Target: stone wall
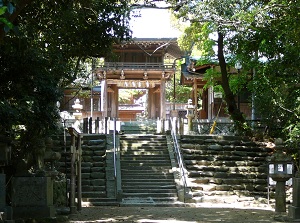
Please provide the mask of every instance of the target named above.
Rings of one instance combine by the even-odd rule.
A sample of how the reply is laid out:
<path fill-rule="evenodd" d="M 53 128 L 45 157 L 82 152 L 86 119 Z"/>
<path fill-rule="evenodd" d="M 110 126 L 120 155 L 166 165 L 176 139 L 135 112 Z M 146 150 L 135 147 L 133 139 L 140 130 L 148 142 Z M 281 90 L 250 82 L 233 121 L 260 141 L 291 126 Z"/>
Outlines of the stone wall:
<path fill-rule="evenodd" d="M 250 141 L 246 138 L 225 136 L 181 136 L 180 143 L 181 149 L 188 174 L 188 185 L 191 189 L 191 198 L 188 202 L 208 202 L 217 203 L 252 202 L 254 201 L 266 203 L 268 187 L 268 165 L 266 159 L 273 150 L 268 148 L 262 143 Z"/>
<path fill-rule="evenodd" d="M 82 201 L 88 201 L 92 198 L 102 197 L 106 197 L 106 170 L 105 172 L 106 164 L 106 146 L 107 144 L 106 135 L 100 134 L 82 134 L 82 159 L 81 163 L 82 183 Z M 69 174 L 70 176 L 70 145 L 71 145 L 69 136 L 66 137 L 66 153 L 65 149 L 63 136 L 56 136 L 58 137 L 53 137 L 54 141 L 54 151 L 62 153 L 62 157 L 57 164 L 58 170 L 63 173 L 67 173 L 67 178 L 70 179 Z M 59 203 L 59 201 L 56 202 Z"/>

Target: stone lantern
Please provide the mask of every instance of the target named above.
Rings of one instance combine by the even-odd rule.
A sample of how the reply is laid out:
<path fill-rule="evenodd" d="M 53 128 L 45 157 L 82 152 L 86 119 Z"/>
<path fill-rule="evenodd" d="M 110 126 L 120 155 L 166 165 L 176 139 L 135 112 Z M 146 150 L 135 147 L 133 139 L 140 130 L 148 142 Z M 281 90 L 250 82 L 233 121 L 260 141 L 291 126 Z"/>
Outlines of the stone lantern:
<path fill-rule="evenodd" d="M 82 116 L 81 109 L 82 111 L 83 107 L 80 103 L 80 100 L 78 98 L 74 101 L 74 105 L 72 105 L 72 108 L 76 111 L 73 114 L 74 118 L 75 116 L 75 121 L 72 127 L 76 129 L 76 131 L 81 132 L 80 129 L 80 120 Z"/>
<path fill-rule="evenodd" d="M 193 125 L 192 121 L 195 116 L 194 112 L 195 108 L 195 107 L 192 103 L 192 99 L 190 99 L 189 98 L 188 103 L 185 107 L 185 108 L 187 111 L 186 117 L 188 118 L 188 132 L 191 132 L 193 128 Z"/>
<path fill-rule="evenodd" d="M 286 196 L 285 185 L 288 180 L 293 177 L 293 165 L 291 157 L 288 155 L 283 151 L 284 147 L 283 144 L 282 139 L 276 139 L 275 142 L 275 151 L 269 160 L 269 176 L 276 182 L 275 193 L 275 212 L 279 214 L 286 213 Z"/>

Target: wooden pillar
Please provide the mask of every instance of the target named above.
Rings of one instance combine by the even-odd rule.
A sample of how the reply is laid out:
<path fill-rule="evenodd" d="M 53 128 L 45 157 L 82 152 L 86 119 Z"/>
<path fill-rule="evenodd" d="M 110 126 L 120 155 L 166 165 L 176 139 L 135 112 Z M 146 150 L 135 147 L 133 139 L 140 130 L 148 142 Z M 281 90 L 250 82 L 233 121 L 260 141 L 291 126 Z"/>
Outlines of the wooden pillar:
<path fill-rule="evenodd" d="M 213 119 L 214 117 L 213 112 L 214 100 L 213 93 L 213 89 L 211 86 L 208 90 L 208 119 Z"/>
<path fill-rule="evenodd" d="M 101 82 L 101 107 L 102 115 L 103 117 L 107 117 L 107 80 L 105 79 L 104 78 Z"/>
<path fill-rule="evenodd" d="M 111 94 L 111 118 L 115 118 L 118 117 L 118 89 L 117 85 L 113 85 L 111 86 L 112 92 L 110 92 Z"/>
<path fill-rule="evenodd" d="M 115 85 L 115 93 L 116 107 L 116 116 L 114 117 L 118 118 L 119 116 L 119 89 L 117 85 Z"/>
<path fill-rule="evenodd" d="M 155 92 L 154 94 L 155 88 L 149 88 L 148 105 L 149 118 L 156 118 L 155 112 L 156 108 L 154 107 L 156 107 L 155 102 Z"/>
<path fill-rule="evenodd" d="M 165 96 L 166 92 L 165 91 L 166 87 L 165 83 L 165 79 L 166 78 L 162 77 L 160 87 L 160 116 L 161 120 L 165 120 L 166 118 L 166 111 Z"/>
<path fill-rule="evenodd" d="M 82 210 L 82 181 L 81 164 L 81 153 L 82 155 L 81 140 L 82 136 L 79 134 L 78 133 L 77 140 L 77 210 L 80 211 Z"/>
<path fill-rule="evenodd" d="M 194 105 L 195 109 L 194 112 L 195 116 L 194 116 L 196 120 L 198 118 L 198 114 L 197 110 L 198 104 L 198 95 L 197 84 L 197 80 L 198 79 L 194 78 L 194 87 L 193 85 L 194 91 Z"/>

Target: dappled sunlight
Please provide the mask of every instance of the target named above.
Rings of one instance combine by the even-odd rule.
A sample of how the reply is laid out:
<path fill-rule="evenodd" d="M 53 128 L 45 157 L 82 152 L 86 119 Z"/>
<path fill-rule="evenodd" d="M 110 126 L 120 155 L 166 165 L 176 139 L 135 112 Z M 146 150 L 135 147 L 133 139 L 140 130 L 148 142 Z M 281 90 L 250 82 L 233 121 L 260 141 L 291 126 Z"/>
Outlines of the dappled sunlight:
<path fill-rule="evenodd" d="M 161 220 L 145 219 L 141 219 L 136 221 L 138 223 L 197 223 L 197 221 L 184 221 L 172 219 L 168 220 Z"/>
<path fill-rule="evenodd" d="M 225 208 L 205 207 L 200 208 L 186 207 L 162 207 L 148 206 L 146 207 L 97 207 L 83 208 L 82 212 L 71 218 L 69 222 L 72 223 L 95 222 L 124 222 L 147 223 L 193 223 L 216 222 L 225 222 L 229 223 L 236 222 L 262 222 L 260 223 L 269 222 L 269 223 L 274 222 L 274 213 L 273 211 L 254 209 Z"/>

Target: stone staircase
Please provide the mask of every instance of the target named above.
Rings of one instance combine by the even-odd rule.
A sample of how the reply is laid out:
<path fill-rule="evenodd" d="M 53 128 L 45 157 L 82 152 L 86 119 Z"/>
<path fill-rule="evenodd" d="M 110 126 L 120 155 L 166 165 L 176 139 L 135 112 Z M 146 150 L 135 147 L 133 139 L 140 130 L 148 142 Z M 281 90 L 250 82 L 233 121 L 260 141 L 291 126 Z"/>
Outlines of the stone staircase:
<path fill-rule="evenodd" d="M 110 152 L 111 146 L 109 142 L 107 142 L 112 140 L 107 139 L 107 136 L 102 134 L 82 134 L 82 160 L 81 164 L 82 182 L 82 201 L 84 206 L 113 205 L 117 205 L 116 197 L 114 191 L 114 179 L 112 182 L 109 177 L 111 174 L 113 168 L 109 158 L 107 162 L 107 156 L 111 156 Z M 62 153 L 62 157 L 58 164 L 60 173 L 66 173 L 69 179 L 70 169 L 70 154 L 68 153 Z M 57 152 L 61 152 L 64 151 L 63 136 L 57 136 L 52 138 L 56 141 L 55 147 L 52 149 Z M 71 137 L 67 136 L 67 151 L 69 151 L 70 147 L 70 138 Z"/>
<path fill-rule="evenodd" d="M 176 178 L 178 174 L 170 137 L 165 135 L 147 134 L 122 134 L 117 136 L 120 143 L 121 193 L 117 195 L 114 173 L 112 135 L 92 135 L 83 135 L 82 148 L 82 189 L 83 205 L 98 206 L 120 205 L 125 206 L 174 206 L 212 204 L 224 205 L 231 204 L 242 206 L 262 206 L 267 204 L 268 175 L 266 157 L 273 151 L 261 143 L 252 142 L 245 138 L 229 136 L 201 136 L 181 135 L 178 140 L 187 172 L 187 185 L 190 192 L 185 198 L 185 204 L 179 202 L 180 187 Z M 59 162 L 61 172 L 69 171 L 69 158 L 66 153 Z M 61 137 L 53 150 L 59 152 L 63 151 L 63 141 Z M 68 137 L 67 148 L 70 144 Z"/>
<path fill-rule="evenodd" d="M 268 168 L 266 158 L 272 150 L 261 143 L 256 143 L 245 138 L 229 136 L 193 136 L 183 135 L 180 139 L 181 150 L 188 174 L 187 183 L 191 190 L 190 197 L 186 202 L 193 203 L 228 204 L 235 204 L 241 206 L 258 206 L 267 204 L 268 176 L 267 172 Z"/>
<path fill-rule="evenodd" d="M 139 121 L 122 122 L 121 125 L 121 132 L 127 134 L 155 134 L 156 132 L 157 124 L 155 120 L 146 120 L 141 122 Z"/>
<path fill-rule="evenodd" d="M 121 206 L 145 206 L 149 205 L 158 206 L 174 206 L 178 201 L 177 192 L 171 165 L 170 155 L 168 149 L 166 136 L 160 135 L 141 135 L 134 134 L 130 135 L 123 135 L 120 137 L 121 167 L 122 191 L 122 199 Z"/>

